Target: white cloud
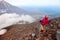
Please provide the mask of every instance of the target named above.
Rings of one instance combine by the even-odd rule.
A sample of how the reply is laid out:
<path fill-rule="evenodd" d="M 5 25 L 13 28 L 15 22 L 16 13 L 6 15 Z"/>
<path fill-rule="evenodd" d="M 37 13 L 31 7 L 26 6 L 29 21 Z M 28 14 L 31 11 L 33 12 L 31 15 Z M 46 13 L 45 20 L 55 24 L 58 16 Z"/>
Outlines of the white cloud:
<path fill-rule="evenodd" d="M 35 19 L 32 17 L 28 15 L 21 15 L 21 16 L 17 14 L 13 13 L 14 14 L 10 13 L 12 14 L 5 13 L 5 14 L 0 15 L 0 29 L 10 26 L 19 22 L 21 22 L 21 21 L 30 23 L 35 22 Z M 22 24 L 24 24 L 23 22 Z"/>
<path fill-rule="evenodd" d="M 9 1 L 5 0 L 8 2 L 14 5 L 18 6 L 21 5 L 19 6 L 31 5 L 60 5 L 60 0 L 7 0 Z"/>

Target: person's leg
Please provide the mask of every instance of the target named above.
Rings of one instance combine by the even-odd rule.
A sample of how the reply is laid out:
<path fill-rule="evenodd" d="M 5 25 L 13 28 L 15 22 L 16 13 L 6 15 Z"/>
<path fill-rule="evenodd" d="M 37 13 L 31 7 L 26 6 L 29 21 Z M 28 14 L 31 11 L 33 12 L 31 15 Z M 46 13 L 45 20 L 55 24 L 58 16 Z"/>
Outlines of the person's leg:
<path fill-rule="evenodd" d="M 7 31 L 7 29 L 1 29 L 0 31 L 0 35 L 2 35 L 6 33 Z"/>
<path fill-rule="evenodd" d="M 40 32 L 44 32 L 44 26 L 40 25 L 40 29 L 41 27 Z"/>

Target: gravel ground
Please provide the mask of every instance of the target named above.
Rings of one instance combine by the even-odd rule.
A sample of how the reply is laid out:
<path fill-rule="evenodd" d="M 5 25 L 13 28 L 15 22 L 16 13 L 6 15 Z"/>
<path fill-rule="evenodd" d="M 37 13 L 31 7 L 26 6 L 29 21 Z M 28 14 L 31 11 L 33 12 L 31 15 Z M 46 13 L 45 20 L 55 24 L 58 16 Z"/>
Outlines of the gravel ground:
<path fill-rule="evenodd" d="M 35 22 L 30 24 L 24 24 L 20 25 L 20 24 L 13 25 L 8 28 L 5 28 L 9 31 L 8 32 L 1 36 L 0 35 L 0 40 L 36 40 L 34 39 L 40 40 L 56 40 L 56 32 L 59 28 L 60 30 L 60 18 L 54 18 L 56 19 L 51 19 L 47 25 L 45 25 L 45 32 L 41 34 L 38 29 L 39 29 L 40 25 L 39 22 Z M 33 38 L 31 35 L 31 34 L 36 34 Z M 38 38 L 39 38 L 40 39 L 38 39 Z"/>

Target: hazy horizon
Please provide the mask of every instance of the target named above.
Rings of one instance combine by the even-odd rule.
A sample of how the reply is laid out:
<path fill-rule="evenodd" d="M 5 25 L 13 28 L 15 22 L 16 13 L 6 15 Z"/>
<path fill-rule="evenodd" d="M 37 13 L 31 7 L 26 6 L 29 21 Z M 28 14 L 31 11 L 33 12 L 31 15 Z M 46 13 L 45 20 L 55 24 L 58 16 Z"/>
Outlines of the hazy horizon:
<path fill-rule="evenodd" d="M 4 0 L 11 4 L 15 6 L 60 6 L 60 0 Z"/>

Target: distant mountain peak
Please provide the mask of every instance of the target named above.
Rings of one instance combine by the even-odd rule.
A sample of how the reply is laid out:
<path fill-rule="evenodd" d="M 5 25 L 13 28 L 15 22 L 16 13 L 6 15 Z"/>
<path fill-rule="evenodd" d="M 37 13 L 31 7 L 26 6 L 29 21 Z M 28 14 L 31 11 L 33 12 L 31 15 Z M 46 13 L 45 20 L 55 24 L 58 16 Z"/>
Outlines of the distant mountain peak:
<path fill-rule="evenodd" d="M 24 10 L 17 7 L 13 5 L 12 5 L 4 0 L 0 0 L 0 14 L 7 13 L 16 13 L 21 14 L 26 12 Z"/>

